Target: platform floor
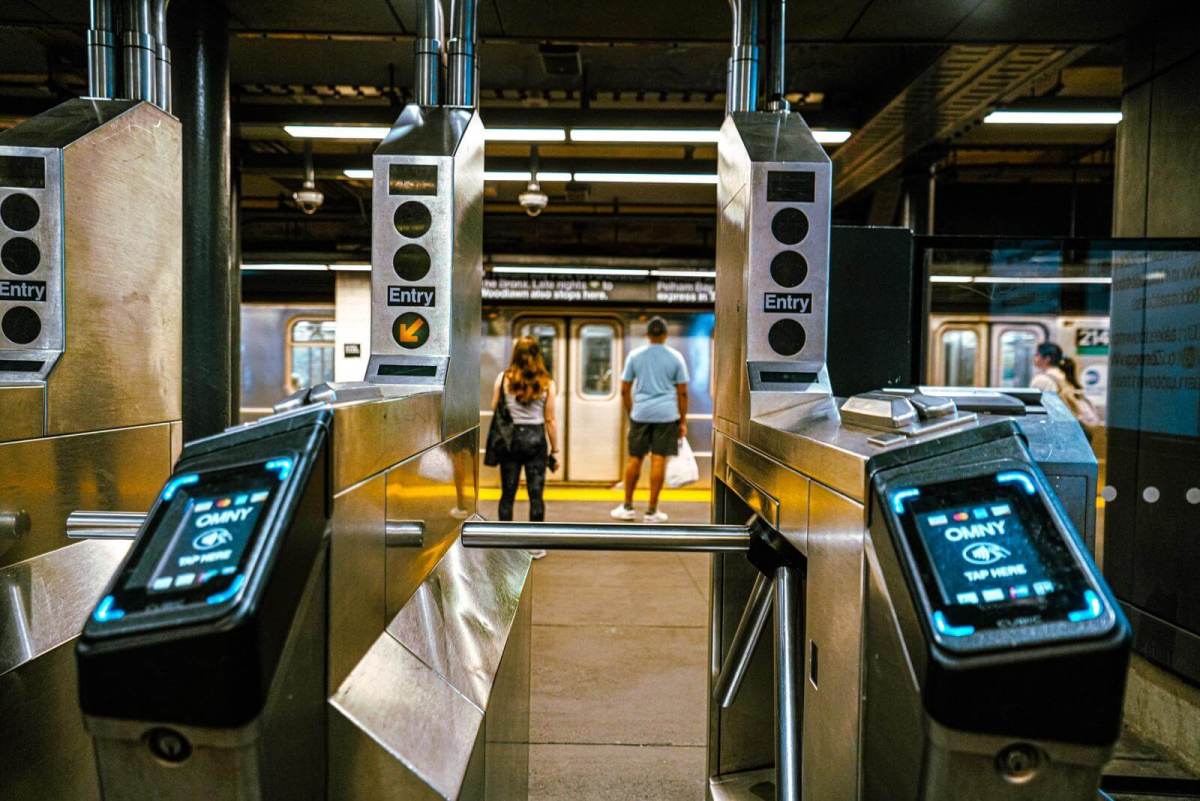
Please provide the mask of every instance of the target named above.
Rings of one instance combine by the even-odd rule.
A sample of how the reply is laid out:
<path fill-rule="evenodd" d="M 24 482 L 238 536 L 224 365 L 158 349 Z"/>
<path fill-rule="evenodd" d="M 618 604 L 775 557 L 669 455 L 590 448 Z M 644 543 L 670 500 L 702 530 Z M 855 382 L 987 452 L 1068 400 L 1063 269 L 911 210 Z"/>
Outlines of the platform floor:
<path fill-rule="evenodd" d="M 702 554 L 651 554 L 608 552 L 554 552 L 534 563 L 531 698 L 530 801 L 703 801 L 705 768 L 708 557 Z M 1109 772 L 1130 776 L 1187 776 L 1134 737 L 1126 737 L 1118 747 Z M 548 521 L 606 522 L 614 502 L 554 500 L 547 501 Z M 709 506 L 703 502 L 666 502 L 661 505 L 674 522 L 708 522 Z M 1114 794 L 1114 801 L 1158 801 L 1167 797 Z M 496 519 L 496 503 L 485 498 L 479 508 L 485 518 Z M 518 520 L 528 519 L 528 504 L 519 501 L 514 514 Z"/>

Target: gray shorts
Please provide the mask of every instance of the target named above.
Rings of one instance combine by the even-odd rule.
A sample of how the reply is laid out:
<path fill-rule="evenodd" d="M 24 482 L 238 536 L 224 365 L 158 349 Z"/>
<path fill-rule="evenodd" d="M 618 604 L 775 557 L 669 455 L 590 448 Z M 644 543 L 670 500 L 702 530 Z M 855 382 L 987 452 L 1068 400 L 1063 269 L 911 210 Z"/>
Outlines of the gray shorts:
<path fill-rule="evenodd" d="M 630 455 L 639 458 L 644 457 L 648 452 L 660 456 L 677 456 L 679 435 L 679 422 L 645 423 L 631 421 L 628 436 L 628 450 Z"/>

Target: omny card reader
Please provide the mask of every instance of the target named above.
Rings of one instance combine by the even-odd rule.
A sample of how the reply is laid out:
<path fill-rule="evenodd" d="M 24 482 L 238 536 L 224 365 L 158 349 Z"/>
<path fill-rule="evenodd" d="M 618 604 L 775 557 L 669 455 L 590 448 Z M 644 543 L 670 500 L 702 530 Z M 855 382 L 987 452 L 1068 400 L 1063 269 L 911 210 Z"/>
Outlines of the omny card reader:
<path fill-rule="evenodd" d="M 1004 421 L 880 454 L 868 463 L 872 501 L 868 566 L 864 767 L 865 797 L 876 799 L 973 798 L 1094 798 L 1100 769 L 1118 735 L 1131 630 L 1015 423 Z"/>
<path fill-rule="evenodd" d="M 324 595 L 322 578 L 326 552 L 327 490 L 326 439 L 332 412 L 316 406 L 188 444 L 148 516 L 141 534 L 87 621 L 77 651 L 81 708 L 95 740 L 104 796 L 110 800 L 140 786 L 144 798 L 166 798 L 200 790 L 186 776 L 205 773 L 205 764 L 252 758 L 288 769 L 271 772 L 273 788 L 241 788 L 244 793 L 224 794 L 210 784 L 211 797 L 318 798 L 324 785 Z M 169 787 L 144 787 L 158 772 L 141 769 L 144 759 L 180 763 Z M 248 774 L 230 769 L 207 772 L 208 776 L 243 777 Z"/>

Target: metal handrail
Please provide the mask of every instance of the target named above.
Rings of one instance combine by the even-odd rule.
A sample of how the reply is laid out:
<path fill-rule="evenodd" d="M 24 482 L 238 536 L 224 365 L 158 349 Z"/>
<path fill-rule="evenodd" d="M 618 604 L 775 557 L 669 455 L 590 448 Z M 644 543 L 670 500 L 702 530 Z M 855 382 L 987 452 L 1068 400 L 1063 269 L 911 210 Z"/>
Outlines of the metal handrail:
<path fill-rule="evenodd" d="M 751 526 L 687 524 L 660 525 L 561 523 L 524 523 L 481 521 L 467 521 L 462 526 L 462 542 L 465 547 L 536 549 L 695 552 L 746 552 L 750 546 Z"/>

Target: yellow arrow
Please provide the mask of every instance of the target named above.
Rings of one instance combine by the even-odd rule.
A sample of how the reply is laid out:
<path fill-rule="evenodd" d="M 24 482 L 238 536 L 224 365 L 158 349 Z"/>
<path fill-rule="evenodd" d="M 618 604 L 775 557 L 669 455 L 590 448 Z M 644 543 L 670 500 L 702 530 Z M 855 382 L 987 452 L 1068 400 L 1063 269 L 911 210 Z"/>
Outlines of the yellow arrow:
<path fill-rule="evenodd" d="M 425 322 L 422 318 L 418 318 L 408 325 L 400 324 L 399 329 L 399 342 L 415 343 L 419 341 L 417 334 L 421 329 Z"/>

